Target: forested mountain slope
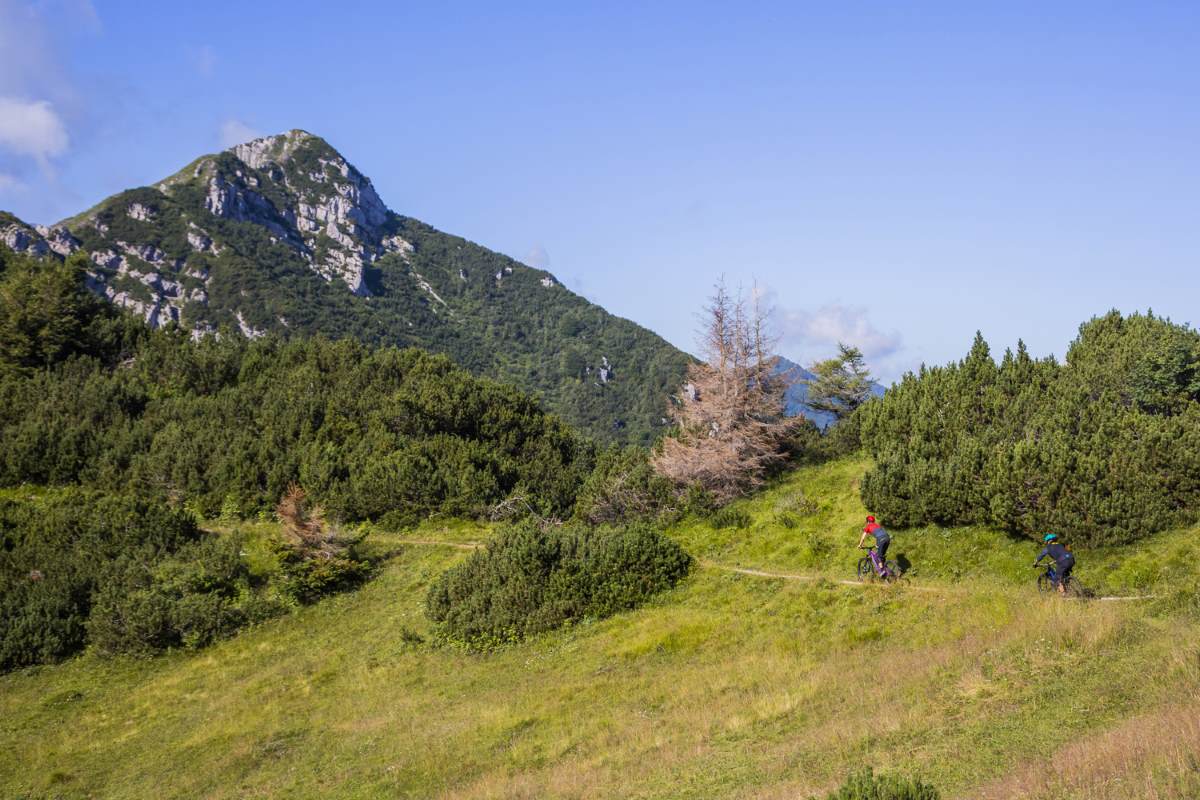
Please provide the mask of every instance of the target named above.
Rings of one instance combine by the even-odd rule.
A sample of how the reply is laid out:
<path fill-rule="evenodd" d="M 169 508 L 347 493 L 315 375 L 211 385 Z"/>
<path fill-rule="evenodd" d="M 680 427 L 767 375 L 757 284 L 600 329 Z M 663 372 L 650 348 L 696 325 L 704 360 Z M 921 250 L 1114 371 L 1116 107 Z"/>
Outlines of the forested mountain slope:
<path fill-rule="evenodd" d="M 90 287 L 116 304 L 137 312 L 153 327 L 176 323 L 198 336 L 223 329 L 253 338 L 267 332 L 354 338 L 368 343 L 416 346 L 447 355 L 473 372 L 529 390 L 574 425 L 605 439 L 647 443 L 661 424 L 667 397 L 683 373 L 689 357 L 652 332 L 609 313 L 566 289 L 552 275 L 388 209 L 366 178 L 322 138 L 295 129 L 200 158 L 161 183 L 116 194 L 86 212 L 51 227 L 33 226 L 0 212 L 0 241 L 17 252 L 53 258 L 83 250 L 90 258 Z"/>

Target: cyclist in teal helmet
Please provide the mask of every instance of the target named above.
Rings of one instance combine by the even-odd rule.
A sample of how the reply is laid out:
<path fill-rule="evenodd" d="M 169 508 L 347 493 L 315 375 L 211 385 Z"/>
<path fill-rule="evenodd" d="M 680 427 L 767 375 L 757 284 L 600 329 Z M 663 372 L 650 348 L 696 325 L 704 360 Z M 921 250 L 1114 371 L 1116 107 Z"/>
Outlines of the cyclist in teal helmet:
<path fill-rule="evenodd" d="M 1057 534 L 1048 533 L 1043 536 L 1044 547 L 1035 561 L 1034 566 L 1038 566 L 1043 558 L 1049 557 L 1056 563 L 1057 581 L 1057 588 L 1060 593 L 1065 595 L 1065 588 L 1069 574 L 1075 565 L 1075 558 L 1068 548 L 1061 543 Z"/>

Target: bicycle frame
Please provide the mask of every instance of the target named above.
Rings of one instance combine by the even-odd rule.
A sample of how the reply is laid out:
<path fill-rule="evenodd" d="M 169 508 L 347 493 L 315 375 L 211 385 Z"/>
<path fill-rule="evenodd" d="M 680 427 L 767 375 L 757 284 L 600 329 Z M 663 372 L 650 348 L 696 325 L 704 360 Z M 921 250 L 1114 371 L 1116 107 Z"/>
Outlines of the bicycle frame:
<path fill-rule="evenodd" d="M 876 574 L 882 577 L 888 574 L 888 571 L 886 566 L 881 560 L 875 547 L 871 547 L 868 551 L 868 556 L 871 561 Z"/>

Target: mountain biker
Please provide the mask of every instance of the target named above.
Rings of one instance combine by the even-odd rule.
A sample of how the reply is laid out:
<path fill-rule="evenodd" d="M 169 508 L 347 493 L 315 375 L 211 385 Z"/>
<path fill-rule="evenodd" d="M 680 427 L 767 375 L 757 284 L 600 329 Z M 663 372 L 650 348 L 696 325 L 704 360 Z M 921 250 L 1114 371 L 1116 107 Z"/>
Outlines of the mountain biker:
<path fill-rule="evenodd" d="M 876 549 L 880 564 L 886 564 L 886 553 L 890 543 L 890 535 L 882 526 L 878 525 L 874 516 L 866 516 L 866 526 L 862 529 L 862 533 L 857 547 L 862 548 L 868 535 L 874 538 Z"/>
<path fill-rule="evenodd" d="M 1043 538 L 1044 546 L 1034 563 L 1035 567 L 1039 565 L 1043 558 L 1048 556 L 1055 562 L 1057 574 L 1057 587 L 1060 594 L 1065 594 L 1065 587 L 1070 573 L 1075 565 L 1075 558 L 1068 548 L 1061 543 L 1057 534 L 1048 533 Z"/>

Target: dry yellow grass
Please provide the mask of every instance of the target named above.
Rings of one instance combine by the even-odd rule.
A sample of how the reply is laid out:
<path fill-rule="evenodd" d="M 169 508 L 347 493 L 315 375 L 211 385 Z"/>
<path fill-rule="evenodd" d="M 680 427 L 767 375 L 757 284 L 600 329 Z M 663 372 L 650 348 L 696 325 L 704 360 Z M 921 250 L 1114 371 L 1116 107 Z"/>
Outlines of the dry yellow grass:
<path fill-rule="evenodd" d="M 1194 800 L 1200 796 L 1200 702 L 1189 696 L 1181 702 L 1121 722 L 1108 730 L 1082 738 L 1051 753 L 1044 761 L 1026 766 L 970 796 L 986 800 L 1063 800 L 1069 798 L 1096 800 Z"/>

